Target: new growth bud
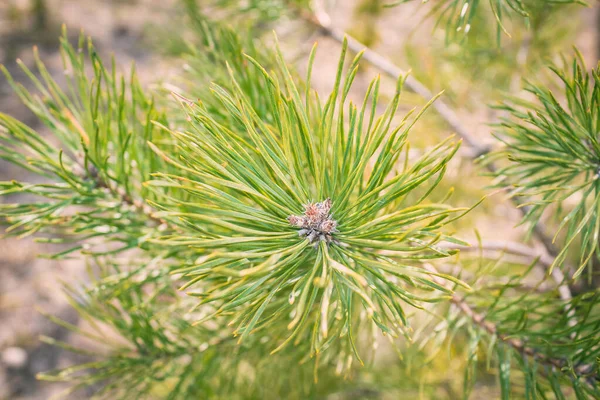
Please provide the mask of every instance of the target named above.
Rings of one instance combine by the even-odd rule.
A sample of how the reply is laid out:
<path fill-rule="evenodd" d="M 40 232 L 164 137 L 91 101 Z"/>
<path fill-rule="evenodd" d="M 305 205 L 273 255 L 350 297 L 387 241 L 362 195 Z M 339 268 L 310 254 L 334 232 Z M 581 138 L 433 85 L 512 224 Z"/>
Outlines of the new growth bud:
<path fill-rule="evenodd" d="M 321 202 L 315 203 L 309 203 L 304 206 L 304 215 L 300 216 L 292 215 L 287 218 L 289 222 L 293 227 L 301 228 L 298 235 L 305 237 L 316 246 L 320 241 L 324 241 L 328 244 L 334 241 L 332 234 L 337 231 L 337 222 L 333 220 L 330 213 L 332 202 L 329 198 Z"/>

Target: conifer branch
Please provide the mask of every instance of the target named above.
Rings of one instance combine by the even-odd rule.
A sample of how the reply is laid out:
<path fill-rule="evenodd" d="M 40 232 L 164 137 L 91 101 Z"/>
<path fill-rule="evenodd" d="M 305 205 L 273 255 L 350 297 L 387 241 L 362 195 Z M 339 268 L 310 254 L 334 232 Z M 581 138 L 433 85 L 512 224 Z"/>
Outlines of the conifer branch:
<path fill-rule="evenodd" d="M 94 332 L 86 337 L 110 345 L 111 353 L 99 361 L 47 374 L 48 379 L 78 382 L 74 388 L 100 384 L 107 399 L 167 393 L 174 399 L 242 392 L 241 398 L 264 398 L 245 389 L 262 382 L 254 374 L 267 375 L 270 387 L 278 370 L 300 363 L 281 377 L 302 387 L 304 376 L 315 374 L 310 396 L 320 380 L 332 372 L 351 374 L 353 362 L 362 363 L 362 348 L 377 344 L 379 331 L 391 339 L 406 336 L 438 348 L 408 345 L 407 356 L 414 350 L 428 358 L 455 336 L 469 339 L 469 368 L 480 351 L 480 338 L 496 351 L 503 399 L 510 397 L 510 354 L 514 354 L 526 376 L 525 391 L 530 398 L 550 385 L 555 393 L 570 379 L 578 398 L 598 397 L 597 366 L 600 292 L 572 297 L 561 269 L 555 268 L 556 252 L 540 224 L 536 225 L 545 253 L 517 243 L 488 241 L 474 248 L 446 233 L 446 226 L 470 211 L 429 200 L 459 148 L 449 137 L 415 161 L 408 156 L 408 132 L 431 104 L 470 147 L 475 159 L 488 152 L 447 103 L 438 101 L 417 79 L 400 77 L 392 100 L 382 115 L 378 115 L 379 77 L 370 84 L 362 108 L 346 101 L 362 56 L 396 80 L 403 72 L 388 60 L 333 28 L 326 13 L 319 9 L 306 17 L 320 30 L 343 45 L 333 92 L 324 105 L 309 84 L 315 52 L 311 53 L 306 82 L 290 72 L 279 49 L 271 54 L 249 47 L 231 30 L 213 29 L 211 21 L 199 17 L 194 21 L 204 43 L 188 53 L 182 91 L 173 86 L 179 104 L 163 116 L 135 80 L 128 82 L 103 67 L 90 45 L 96 81 L 87 79 L 82 54 L 63 41 L 81 89 L 74 95 L 65 95 L 47 75 L 38 85 L 44 101 L 15 85 L 25 102 L 63 143 L 54 148 L 28 127 L 0 114 L 0 137 L 9 145 L 0 156 L 54 182 L 50 184 L 4 183 L 4 194 L 31 193 L 47 198 L 42 202 L 5 207 L 8 220 L 28 234 L 63 229 L 81 242 L 102 233 L 128 245 L 107 253 L 82 252 L 98 263 L 99 275 L 87 289 L 67 287 L 70 302 Z M 469 264 L 469 280 L 429 264 L 459 252 L 481 250 L 518 255 L 532 261 L 527 269 L 501 262 Z M 410 113 L 396 126 L 396 113 L 403 84 L 430 102 L 412 118 Z M 536 287 L 525 282 L 536 262 L 550 271 L 562 299 L 546 277 Z M 413 331 L 408 322 L 415 308 L 429 321 Z M 125 260 L 121 250 L 138 248 L 134 260 Z M 358 52 L 344 75 L 347 50 Z M 124 341 L 113 340 L 105 331 L 107 326 Z M 62 212 L 73 205 L 80 219 Z M 85 336 L 84 328 L 58 323 Z M 250 370 L 249 385 L 237 378 Z M 406 153 L 404 169 L 394 170 Z M 353 383 L 343 382 L 347 394 Z M 32 222 L 33 211 L 42 223 Z M 52 342 L 71 350 L 70 344 Z M 553 290 L 537 290 L 544 284 Z"/>
<path fill-rule="evenodd" d="M 503 333 L 501 329 L 495 324 L 487 320 L 484 314 L 478 312 L 467 302 L 466 298 L 462 296 L 458 293 L 454 292 L 451 297 L 450 301 L 466 316 L 477 326 L 491 336 L 499 338 L 504 343 L 508 345 L 524 357 L 531 357 L 540 362 L 554 369 L 561 369 L 569 366 L 569 361 L 565 359 L 548 356 L 548 355 L 528 346 L 524 341 L 514 336 Z M 593 364 L 581 364 L 573 367 L 573 371 L 578 377 L 583 376 L 588 383 L 593 386 L 598 378 L 597 372 Z M 424 267 L 434 274 L 438 271 L 433 265 L 429 264 Z M 446 287 L 448 283 L 436 277 L 435 282 Z"/>
<path fill-rule="evenodd" d="M 324 35 L 340 43 L 347 39 L 349 49 L 356 53 L 363 52 L 363 58 L 392 78 L 406 74 L 406 72 L 386 58 L 363 44 L 348 34 L 334 27 L 329 16 L 325 11 L 319 1 L 313 1 L 313 12 L 308 12 L 302 9 L 296 10 L 303 19 L 319 29 Z M 442 99 L 438 99 L 431 105 L 446 122 L 464 141 L 472 150 L 470 156 L 473 160 L 477 160 L 489 153 L 491 148 L 480 143 L 472 132 L 461 123 L 458 114 Z M 558 251 L 551 238 L 546 234 L 546 230 L 542 222 L 538 221 L 533 228 L 533 232 L 536 238 L 541 242 L 549 256 L 556 258 Z M 548 268 L 551 276 L 558 286 L 561 299 L 566 302 L 570 301 L 572 297 L 570 288 L 565 282 L 565 276 L 559 268 Z M 405 86 L 423 98 L 428 100 L 433 97 L 432 92 L 412 75 L 408 75 L 405 82 Z M 522 205 L 520 199 L 511 196 L 511 200 L 524 217 L 529 212 L 530 206 Z M 496 164 L 488 161 L 484 166 L 492 173 L 497 170 Z"/>
<path fill-rule="evenodd" d="M 463 314 L 469 317 L 473 322 L 476 325 L 492 336 L 496 336 L 523 356 L 531 357 L 538 361 L 551 367 L 559 370 L 568 366 L 568 360 L 551 357 L 528 346 L 521 340 L 501 332 L 497 325 L 485 320 L 485 315 L 475 311 L 465 299 L 456 293 L 452 295 L 451 302 L 459 308 Z M 582 364 L 574 367 L 573 372 L 578 376 L 585 376 L 586 381 L 591 384 L 599 377 L 594 370 L 594 366 L 590 364 Z"/>

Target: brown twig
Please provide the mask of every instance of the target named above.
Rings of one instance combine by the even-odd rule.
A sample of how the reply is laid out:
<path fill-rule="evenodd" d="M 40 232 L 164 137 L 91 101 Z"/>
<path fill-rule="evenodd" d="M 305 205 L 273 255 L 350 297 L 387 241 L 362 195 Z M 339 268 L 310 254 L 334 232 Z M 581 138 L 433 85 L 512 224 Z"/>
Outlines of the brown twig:
<path fill-rule="evenodd" d="M 167 226 L 168 224 L 164 219 L 156 217 L 152 208 L 141 200 L 133 199 L 123 188 L 119 187 L 115 188 L 110 185 L 102 178 L 98 177 L 96 180 L 97 188 L 103 188 L 110 192 L 112 195 L 116 197 L 124 204 L 134 207 L 136 211 L 144 215 L 159 226 Z"/>
<path fill-rule="evenodd" d="M 86 169 L 86 163 L 82 154 L 79 154 L 75 159 L 75 166 L 79 170 L 75 173 L 81 177 L 88 177 L 93 180 L 97 189 L 103 189 L 108 193 L 120 200 L 122 204 L 132 207 L 139 213 L 144 215 L 159 226 L 167 226 L 168 224 L 164 219 L 156 217 L 152 208 L 141 200 L 132 198 L 130 194 L 122 187 L 111 184 L 110 180 L 104 178 L 100 175 L 95 167 L 91 165 L 90 169 Z M 88 136 L 71 114 L 72 122 L 83 138 L 88 138 L 89 143 L 89 139 Z"/>
<path fill-rule="evenodd" d="M 486 320 L 484 315 L 475 311 L 465 298 L 455 292 L 449 301 L 454 305 L 477 326 L 490 335 L 496 337 L 519 353 L 524 356 L 533 358 L 539 362 L 557 369 L 561 369 L 569 365 L 567 360 L 550 356 L 526 345 L 524 341 L 518 338 L 502 333 L 494 323 Z M 585 378 L 590 384 L 595 385 L 596 374 L 590 375 L 594 371 L 594 366 L 589 364 L 581 364 L 573 367 L 573 372 L 578 376 L 588 375 Z M 434 275 L 432 278 L 437 284 L 446 287 L 448 286 L 448 281 Z M 436 268 L 429 264 L 424 267 L 432 273 L 437 274 Z"/>
<path fill-rule="evenodd" d="M 482 250 L 501 252 L 524 257 L 532 262 L 536 260 L 541 265 L 547 269 L 551 268 L 554 261 L 553 257 L 549 255 L 547 251 L 543 251 L 539 252 L 527 246 L 517 242 L 497 241 L 482 241 L 481 246 L 463 246 L 451 244 L 442 245 L 446 248 L 453 249 L 457 249 L 468 252 Z M 558 285 L 558 289 L 561 299 L 567 302 L 572 298 L 570 288 L 564 283 L 564 275 L 558 268 L 554 268 L 551 275 L 553 279 Z M 574 318 L 574 310 L 570 309 L 567 311 L 570 315 L 569 325 L 572 326 L 576 325 L 576 321 Z"/>
<path fill-rule="evenodd" d="M 467 246 L 450 243 L 441 244 L 440 247 L 447 249 L 456 249 L 462 252 L 472 252 L 481 250 L 486 251 L 504 253 L 523 257 L 531 262 L 537 261 L 538 263 L 547 268 L 551 266 L 554 260 L 546 252 L 542 252 L 518 242 L 488 240 L 484 240 L 476 246 Z"/>

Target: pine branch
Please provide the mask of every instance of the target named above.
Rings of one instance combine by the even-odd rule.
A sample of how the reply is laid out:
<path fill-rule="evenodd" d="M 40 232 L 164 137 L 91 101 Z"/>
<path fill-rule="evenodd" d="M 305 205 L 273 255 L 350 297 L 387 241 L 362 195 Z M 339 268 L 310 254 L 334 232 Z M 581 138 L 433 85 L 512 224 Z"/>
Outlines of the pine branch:
<path fill-rule="evenodd" d="M 565 368 L 570 366 L 570 362 L 565 359 L 551 357 L 537 350 L 527 346 L 523 341 L 501 332 L 497 325 L 485 320 L 485 316 L 474 311 L 472 307 L 459 294 L 454 294 L 450 300 L 454 304 L 479 327 L 485 331 L 490 335 L 498 338 L 524 356 L 532 357 L 533 359 L 558 370 Z M 596 368 L 593 364 L 582 364 L 574 367 L 573 371 L 577 377 L 583 376 L 588 384 L 594 387 L 596 386 L 596 382 L 599 378 Z"/>
<path fill-rule="evenodd" d="M 40 374 L 39 378 L 44 380 L 69 382 L 71 386 L 61 395 L 66 396 L 79 389 L 96 386 L 95 398 L 117 399 L 128 399 L 132 397 L 154 396 L 165 390 L 169 390 L 168 397 L 172 399 L 209 396 L 219 384 L 219 379 L 228 379 L 234 389 L 235 376 L 231 374 L 243 359 L 239 354 L 257 356 L 262 346 L 257 341 L 252 348 L 238 349 L 229 331 L 220 321 L 210 326 L 192 326 L 189 321 L 191 304 L 189 299 L 178 295 L 169 267 L 163 265 L 169 261 L 160 256 L 150 260 L 138 259 L 119 263 L 113 260 L 94 259 L 99 276 L 89 276 L 94 284 L 87 290 L 70 286 L 66 287 L 68 298 L 83 320 L 88 322 L 86 329 L 77 327 L 49 315 L 52 321 L 95 343 L 93 352 L 45 337 L 46 342 L 95 359 L 90 362 Z M 217 357 L 225 351 L 230 357 Z"/>
<path fill-rule="evenodd" d="M 562 263 L 570 249 L 574 247 L 580 248 L 578 265 L 572 277 L 577 278 L 587 266 L 590 279 L 593 272 L 592 259 L 600 259 L 600 250 L 597 239 L 600 232 L 598 178 L 600 146 L 597 139 L 598 125 L 598 105 L 600 101 L 600 69 L 595 68 L 589 74 L 581 56 L 578 52 L 571 65 L 566 64 L 562 67 L 550 66 L 561 92 L 550 90 L 548 84 L 526 82 L 525 90 L 535 96 L 535 101 L 528 101 L 518 98 L 509 99 L 497 107 L 506 112 L 507 117 L 497 124 L 495 134 L 505 145 L 488 158 L 491 162 L 497 159 L 506 159 L 510 162 L 496 172 L 496 176 L 514 183 L 513 196 L 526 198 L 529 206 L 523 222 L 531 225 L 540 219 L 544 211 L 553 206 L 558 207 L 558 213 L 562 213 L 562 203 L 571 196 L 577 194 L 580 198 L 562 219 L 555 237 L 561 232 L 565 232 L 564 247 L 557 256 L 551 268 Z M 580 240 L 579 246 L 574 246 L 576 238 Z"/>
<path fill-rule="evenodd" d="M 145 245 L 145 238 L 157 234 L 164 229 L 163 221 L 152 216 L 152 211 L 143 200 L 151 199 L 141 182 L 150 178 L 149 172 L 163 163 L 144 143 L 149 139 L 164 140 L 154 127 L 152 120 L 165 122 L 165 117 L 155 108 L 154 101 L 143 93 L 133 68 L 129 80 L 117 76 L 114 63 L 111 70 L 104 67 L 90 42 L 80 37 L 77 51 L 68 41 L 65 29 L 61 42 L 61 53 L 67 78 L 67 90 L 60 88 L 33 49 L 38 76 L 21 62 L 21 67 L 39 93 L 33 94 L 13 80 L 6 69 L 2 67 L 8 81 L 27 107 L 47 126 L 56 140 L 52 144 L 32 129 L 11 117 L 0 113 L 0 157 L 37 175 L 37 183 L 11 181 L 0 183 L 0 194 L 5 196 L 19 194 L 33 195 L 22 203 L 0 205 L 0 214 L 11 224 L 5 234 L 24 236 L 36 233 L 57 234 L 61 237 L 41 237 L 36 240 L 54 243 L 77 243 L 72 247 L 51 257 L 62 257 L 79 250 L 85 253 L 114 253 Z M 105 248 L 92 249 L 91 239 L 103 238 L 102 243 L 117 242 L 124 244 L 119 248 Z M 90 64 L 94 79 L 88 76 Z M 84 48 L 87 43 L 87 61 Z"/>
<path fill-rule="evenodd" d="M 363 58 L 392 78 L 393 78 L 407 73 L 383 56 L 363 45 L 346 33 L 339 30 L 332 26 L 330 18 L 320 5 L 319 0 L 313 3 L 314 13 L 301 10 L 296 10 L 303 19 L 319 29 L 323 34 L 340 43 L 347 39 L 349 49 L 356 53 L 360 52 L 364 54 Z M 441 99 L 437 99 L 432 106 L 446 122 L 465 142 L 472 150 L 470 157 L 474 160 L 480 159 L 491 151 L 489 147 L 482 145 L 470 131 L 461 123 L 461 119 L 451 107 Z M 541 221 L 537 221 L 533 228 L 533 232 L 537 238 L 543 245 L 550 256 L 555 258 L 559 253 L 550 237 L 546 234 L 547 230 Z M 548 271 L 560 289 L 561 298 L 567 303 L 572 297 L 570 287 L 565 282 L 565 275 L 557 268 L 553 268 Z M 408 74 L 405 83 L 406 87 L 413 91 L 423 98 L 428 99 L 432 97 L 432 93 L 420 82 Z M 519 199 L 515 197 L 509 198 L 524 217 L 529 213 L 531 207 L 522 205 Z M 488 162 L 483 165 L 492 173 L 498 169 L 494 163 Z"/>
<path fill-rule="evenodd" d="M 471 307 L 460 295 L 456 294 L 452 296 L 451 302 L 454 304 L 478 326 L 492 336 L 496 336 L 522 354 L 533 358 L 551 366 L 560 369 L 569 364 L 566 360 L 553 358 L 546 355 L 526 346 L 521 340 L 514 338 L 500 332 L 497 326 L 490 322 L 486 321 L 484 315 L 476 312 Z M 578 372 L 582 375 L 589 373 L 593 366 L 589 365 L 584 365 L 576 368 L 576 372 Z M 591 379 L 595 378 L 592 375 Z"/>
<path fill-rule="evenodd" d="M 177 141 L 179 151 L 177 159 L 153 145 L 155 152 L 175 168 L 190 175 L 158 174 L 148 185 L 168 192 L 156 205 L 161 211 L 156 214 L 168 220 L 179 219 L 189 234 L 151 240 L 163 246 L 187 246 L 204 255 L 177 270 L 187 282 L 181 288 L 198 287 L 191 295 L 198 297 L 200 304 L 217 303 L 217 311 L 206 318 L 229 314 L 242 343 L 251 335 L 280 325 L 290 312 L 294 315 L 275 352 L 291 345 L 310 344 L 310 355 L 326 361 L 330 356 L 343 358 L 350 354 L 361 362 L 353 337 L 364 327 L 373 326 L 394 337 L 404 335 L 405 315 L 403 301 L 410 305 L 433 301 L 437 286 L 417 267 L 422 261 L 450 256 L 450 252 L 440 251 L 436 244 L 445 241 L 461 242 L 444 234 L 441 228 L 468 209 L 455 209 L 443 204 L 425 204 L 424 200 L 442 178 L 448 162 L 458 149 L 450 140 L 442 142 L 402 171 L 393 170 L 405 146 L 408 132 L 427 106 L 409 123 L 408 115 L 396 128 L 391 125 L 397 109 L 403 81 L 399 79 L 396 93 L 383 115 L 377 115 L 379 80 L 373 80 L 362 108 L 349 103 L 347 96 L 357 71 L 360 55 L 355 58 L 348 74 L 342 74 L 347 48 L 343 45 L 334 90 L 323 106 L 317 94 L 306 88 L 303 99 L 279 52 L 277 69 L 270 73 L 253 58 L 247 57 L 249 64 L 263 75 L 270 101 L 257 103 L 233 73 L 228 88 L 213 84 L 213 94 L 228 115 L 222 122 L 211 113 L 212 108 L 180 97 L 191 131 L 168 130 Z M 361 317 L 355 317 L 351 310 L 357 307 L 365 311 Z M 418 200 L 408 200 L 407 194 L 418 190 Z M 367 173 L 368 160 L 376 160 Z"/>
<path fill-rule="evenodd" d="M 496 337 L 509 346 L 524 357 L 529 357 L 556 370 L 562 370 L 567 367 L 574 373 L 576 377 L 584 377 L 585 381 L 589 384 L 591 388 L 597 388 L 597 383 L 600 379 L 600 376 L 596 366 L 592 364 L 582 363 L 572 367 L 570 360 L 550 356 L 545 353 L 527 345 L 524 341 L 513 335 L 503 333 L 501 327 L 487 320 L 485 315 L 476 311 L 468 302 L 464 296 L 458 293 L 453 293 L 450 300 L 460 311 L 472 321 L 472 323 L 484 331 L 492 337 Z M 425 267 L 433 272 L 438 272 L 435 267 L 430 264 Z M 438 279 L 437 283 L 441 285 L 448 285 L 448 283 Z M 571 339 L 577 339 L 572 334 Z"/>
<path fill-rule="evenodd" d="M 176 96 L 184 112 L 174 108 L 168 121 L 157 113 L 136 84 L 117 80 L 93 57 L 96 82 L 89 85 L 79 54 L 66 44 L 68 58 L 76 61 L 74 86 L 79 88 L 79 96 L 66 96 L 44 72 L 43 101 L 14 85 L 24 100 L 62 141 L 57 149 L 25 126 L 3 115 L 0 119 L 3 137 L 1 156 L 53 181 L 50 185 L 4 184 L 4 194 L 32 192 L 47 198 L 50 204 L 31 203 L 8 216 L 27 233 L 56 226 L 54 215 L 75 204 L 93 209 L 68 221 L 72 233 L 93 229 L 101 222 L 118 230 L 129 246 L 140 249 L 140 258 L 124 267 L 111 254 L 99 280 L 89 290 L 70 289 L 71 302 L 96 331 L 87 337 L 105 341 L 100 322 L 108 324 L 125 343 L 115 345 L 107 359 L 47 375 L 49 379 L 74 380 L 80 385 L 103 383 L 106 398 L 128 398 L 141 394 L 161 396 L 161 388 L 169 388 L 169 398 L 209 397 L 217 387 L 243 391 L 241 396 L 262 397 L 254 392 L 245 392 L 237 377 L 249 369 L 274 376 L 300 360 L 293 383 L 312 372 L 308 360 L 315 359 L 314 379 L 320 366 L 350 373 L 354 359 L 362 363 L 359 338 L 374 342 L 377 329 L 391 337 L 409 334 L 407 309 L 452 303 L 463 319 L 490 338 L 500 357 L 502 393 L 506 398 L 511 358 L 504 357 L 503 346 L 552 370 L 571 368 L 575 387 L 582 375 L 594 391 L 597 372 L 589 362 L 597 353 L 597 316 L 591 308 L 600 303 L 589 295 L 572 298 L 569 292 L 560 292 L 565 304 L 557 302 L 555 293 L 532 293 L 530 298 L 510 298 L 511 288 L 522 283 L 522 277 L 513 277 L 496 293 L 483 285 L 470 289 L 463 281 L 437 271 L 428 261 L 447 258 L 465 244 L 445 233 L 445 226 L 468 211 L 426 201 L 441 179 L 458 146 L 449 139 L 397 170 L 407 146 L 407 133 L 431 101 L 415 116 L 394 124 L 404 78 L 399 79 L 394 96 L 382 116 L 377 111 L 379 80 L 371 82 L 362 108 L 346 101 L 362 55 L 359 51 L 347 74 L 343 74 L 346 51 L 354 48 L 339 35 L 343 48 L 333 91 L 324 105 L 310 87 L 310 72 L 305 87 L 288 69 L 279 51 L 268 67 L 258 53 L 245 56 L 235 36 L 200 23 L 209 50 L 201 53 L 221 68 L 230 57 L 235 61 L 210 89 L 189 87 L 202 101 Z M 127 208 L 134 226 L 120 219 L 120 210 Z M 531 250 L 509 245 L 511 251 L 531 257 Z M 397 68 L 372 54 L 371 61 L 386 63 L 392 73 Z M 33 209 L 43 222 L 40 228 L 30 217 Z M 572 356 L 560 349 L 581 345 Z M 332 36 L 342 34 L 316 20 Z M 175 287 L 195 289 L 182 297 Z M 264 362 L 266 350 L 278 353 Z M 228 43 L 225 47 L 214 46 L 214 40 Z M 109 82 L 104 91 L 99 87 L 102 79 Z M 79 371 L 88 368 L 92 371 L 78 378 Z M 553 273 L 560 288 L 568 287 Z"/>

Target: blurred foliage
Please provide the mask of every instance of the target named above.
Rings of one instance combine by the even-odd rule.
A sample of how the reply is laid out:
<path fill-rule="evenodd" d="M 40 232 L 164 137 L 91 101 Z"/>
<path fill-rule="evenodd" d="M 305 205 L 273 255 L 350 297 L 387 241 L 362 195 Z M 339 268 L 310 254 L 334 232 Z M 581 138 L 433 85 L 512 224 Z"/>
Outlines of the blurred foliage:
<path fill-rule="evenodd" d="M 378 30 L 379 22 L 379 18 L 383 12 L 383 2 L 380 0 L 362 0 L 355 7 L 353 19 L 353 25 L 349 32 L 352 36 L 368 47 L 373 47 L 380 39 Z"/>
<path fill-rule="evenodd" d="M 511 37 L 512 31 L 508 24 L 515 20 L 528 26 L 541 14 L 560 8 L 570 4 L 587 5 L 584 0 L 491 0 L 487 1 L 471 0 L 434 0 L 429 15 L 437 18 L 436 26 L 442 27 L 446 33 L 447 38 L 452 41 L 463 41 L 469 36 L 478 36 L 481 32 L 477 29 L 476 21 L 482 14 L 489 14 L 495 22 L 496 28 L 496 37 L 499 44 L 502 34 Z M 415 0 L 402 0 L 385 5 L 389 8 Z M 427 0 L 422 3 L 430 2 Z"/>
<path fill-rule="evenodd" d="M 565 245 L 555 261 L 555 265 L 561 265 L 577 237 L 582 238 L 577 247 L 579 256 L 574 278 L 583 272 L 584 267 L 589 266 L 590 278 L 592 273 L 592 259 L 598 259 L 598 238 L 600 231 L 598 187 L 597 187 L 600 153 L 597 135 L 599 129 L 600 87 L 599 68 L 593 69 L 590 76 L 580 55 L 569 66 L 551 67 L 556 79 L 562 84 L 561 93 L 557 94 L 548 89 L 548 84 L 527 82 L 526 90 L 534 96 L 535 101 L 517 98 L 504 103 L 499 109 L 506 111 L 511 116 L 498 125 L 497 137 L 507 145 L 489 159 L 506 158 L 512 163 L 496 173 L 515 187 L 513 194 L 525 197 L 529 209 L 523 221 L 531 226 L 541 219 L 545 209 L 554 204 L 561 205 L 569 199 L 573 200 L 557 230 L 566 229 Z"/>
<path fill-rule="evenodd" d="M 421 46 L 409 43 L 406 48 L 407 62 L 412 67 L 415 77 L 435 90 L 445 90 L 445 94 L 458 106 L 474 108 L 481 104 L 481 99 L 488 104 L 501 100 L 506 93 L 520 91 L 522 76 L 538 76 L 543 68 L 556 55 L 569 49 L 579 27 L 573 11 L 560 8 L 550 8 L 531 15 L 529 29 L 521 24 L 515 25 L 511 31 L 512 37 L 497 45 L 491 15 L 479 14 L 471 22 L 478 33 L 467 37 L 462 44 L 450 43 L 438 36 L 431 37 L 431 46 Z M 565 15 L 574 17 L 565 19 Z M 477 90 L 472 90 L 475 85 Z"/>
<path fill-rule="evenodd" d="M 192 13 L 196 14 L 200 12 L 200 9 L 215 9 L 222 14 L 221 18 L 230 22 L 235 21 L 248 27 L 255 27 L 271 23 L 282 18 L 288 17 L 301 10 L 309 10 L 311 6 L 311 0 L 209 0 L 205 1 L 191 0 L 182 0 L 188 11 L 195 9 Z"/>

